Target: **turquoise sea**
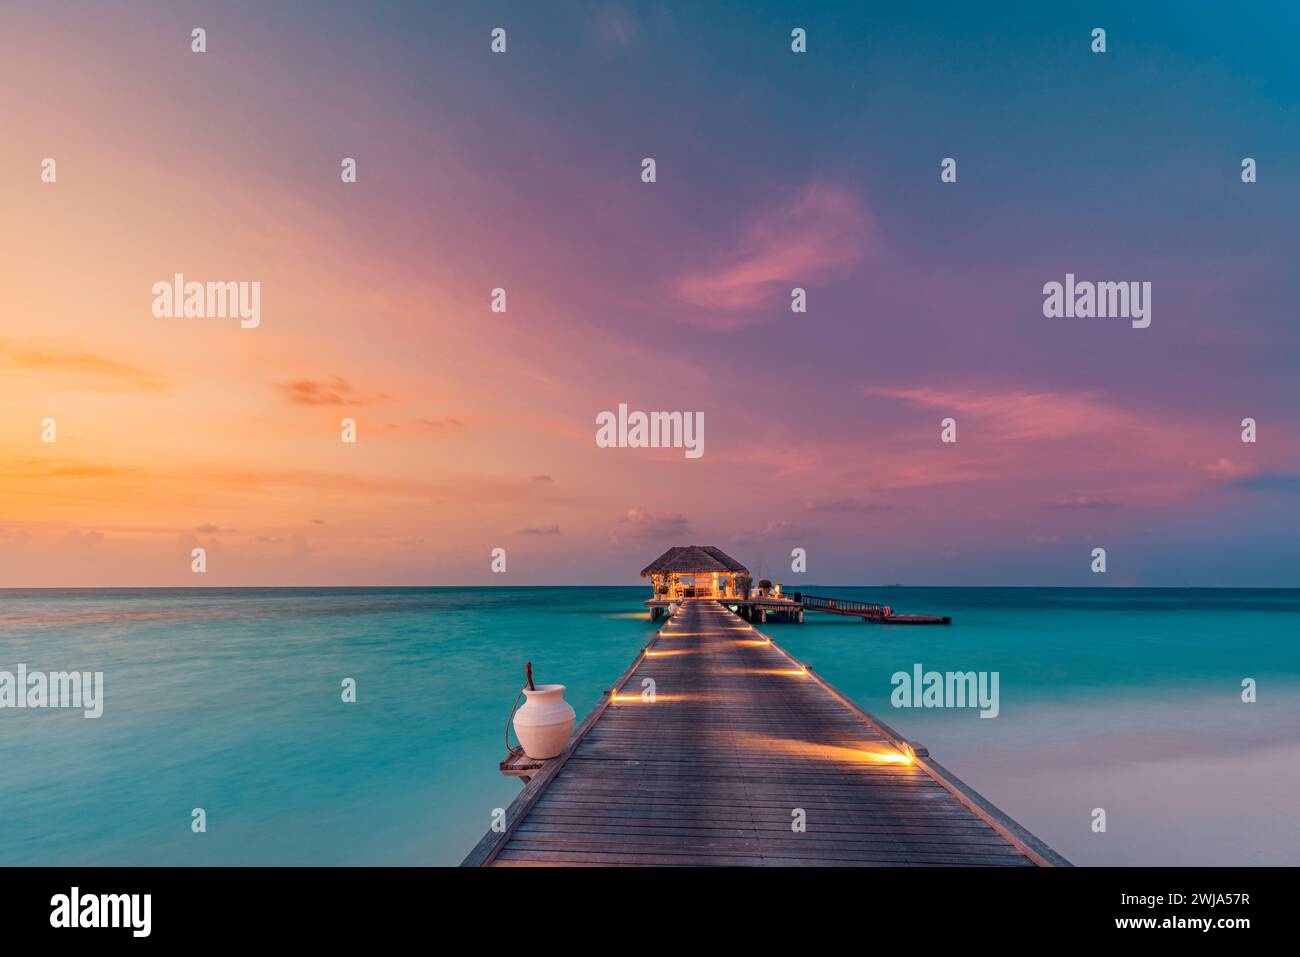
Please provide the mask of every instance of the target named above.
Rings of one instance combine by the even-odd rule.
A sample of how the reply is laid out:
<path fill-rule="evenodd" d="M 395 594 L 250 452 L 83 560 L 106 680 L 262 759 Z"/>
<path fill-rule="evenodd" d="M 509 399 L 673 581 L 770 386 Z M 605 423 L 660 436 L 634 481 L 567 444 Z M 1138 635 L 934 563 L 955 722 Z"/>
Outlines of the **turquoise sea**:
<path fill-rule="evenodd" d="M 0 590 L 0 670 L 104 672 L 105 712 L 97 721 L 74 711 L 0 709 L 0 865 L 458 864 L 520 787 L 497 773 L 506 719 L 530 659 L 539 681 L 564 683 L 581 717 L 651 635 L 642 587 L 438 588 Z M 832 588 L 808 585 L 807 592 L 890 603 L 898 611 L 952 615 L 952 627 L 888 628 L 810 613 L 806 624 L 768 624 L 766 632 L 868 710 L 929 749 L 934 757 L 1077 864 L 1300 864 L 1296 798 L 1300 783 L 1300 590 Z M 919 663 L 927 670 L 999 672 L 1000 715 L 989 721 L 974 711 L 892 708 L 890 675 Z M 192 809 L 206 810 L 207 833 L 191 832 Z M 1242 679 L 1257 681 L 1258 701 L 1241 702 Z M 357 703 L 342 702 L 343 679 L 357 681 Z M 1106 809 L 1106 833 L 1091 830 L 1094 808 Z"/>

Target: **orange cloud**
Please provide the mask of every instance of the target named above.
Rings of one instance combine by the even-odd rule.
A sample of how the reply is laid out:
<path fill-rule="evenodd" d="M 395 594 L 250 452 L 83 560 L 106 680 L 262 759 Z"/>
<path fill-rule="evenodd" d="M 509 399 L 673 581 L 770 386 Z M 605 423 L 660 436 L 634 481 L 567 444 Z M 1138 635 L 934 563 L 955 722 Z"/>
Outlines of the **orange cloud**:
<path fill-rule="evenodd" d="M 313 406 L 353 406 L 365 404 L 374 398 L 368 399 L 360 394 L 349 382 L 338 376 L 331 376 L 323 380 L 315 380 L 303 378 L 283 383 L 276 383 L 275 388 L 283 394 L 290 403 Z M 388 398 L 380 394 L 375 397 Z"/>
<path fill-rule="evenodd" d="M 440 418 L 420 418 L 417 423 L 424 428 L 439 433 L 462 431 L 468 425 L 464 417 L 444 416 Z"/>
<path fill-rule="evenodd" d="M 20 479 L 87 478 L 91 479 L 115 477 L 133 474 L 136 470 L 117 466 L 96 464 L 73 460 L 49 460 L 27 459 L 11 462 L 0 469 L 0 478 Z"/>
<path fill-rule="evenodd" d="M 169 391 L 166 380 L 159 374 L 92 353 L 52 347 L 17 347 L 9 339 L 0 339 L 0 366 L 8 370 L 10 376 L 25 372 L 48 377 L 56 377 L 61 389 L 149 394 Z"/>

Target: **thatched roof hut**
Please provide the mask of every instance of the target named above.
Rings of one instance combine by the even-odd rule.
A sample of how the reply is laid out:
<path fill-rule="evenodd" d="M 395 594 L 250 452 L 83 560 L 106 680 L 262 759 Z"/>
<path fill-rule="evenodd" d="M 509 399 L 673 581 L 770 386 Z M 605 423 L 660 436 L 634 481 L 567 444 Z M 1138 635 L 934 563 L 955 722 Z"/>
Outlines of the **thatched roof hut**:
<path fill-rule="evenodd" d="M 716 573 L 727 574 L 731 573 L 748 574 L 748 569 L 735 559 L 713 546 L 690 545 L 672 547 L 652 562 L 641 571 L 641 577 L 666 574 L 687 575 L 706 575 Z"/>

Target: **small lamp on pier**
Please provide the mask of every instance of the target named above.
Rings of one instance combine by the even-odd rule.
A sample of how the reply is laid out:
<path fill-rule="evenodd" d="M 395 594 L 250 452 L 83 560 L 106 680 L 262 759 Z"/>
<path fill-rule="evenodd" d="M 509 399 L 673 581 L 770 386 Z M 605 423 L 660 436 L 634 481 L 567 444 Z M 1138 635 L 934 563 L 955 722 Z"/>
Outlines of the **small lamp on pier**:
<path fill-rule="evenodd" d="M 908 764 L 914 763 L 917 758 L 928 756 L 928 749 L 921 745 L 906 741 L 901 741 L 899 749 Z"/>

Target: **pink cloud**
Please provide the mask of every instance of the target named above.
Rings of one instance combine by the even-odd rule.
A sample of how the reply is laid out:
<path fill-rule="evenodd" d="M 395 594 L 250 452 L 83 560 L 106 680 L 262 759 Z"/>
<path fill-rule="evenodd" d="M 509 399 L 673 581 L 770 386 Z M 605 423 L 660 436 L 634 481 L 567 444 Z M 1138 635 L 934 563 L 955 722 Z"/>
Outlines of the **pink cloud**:
<path fill-rule="evenodd" d="M 1107 499 L 1084 495 L 1076 495 L 1051 503 L 1046 507 L 1064 509 L 1095 510 L 1109 509 L 1121 507 L 1123 503 Z"/>
<path fill-rule="evenodd" d="M 863 389 L 864 394 L 892 399 L 957 417 L 968 416 L 979 422 L 981 431 L 1006 440 L 1052 438 L 1092 434 L 1101 435 L 1143 426 L 1142 417 L 1090 393 L 1011 391 L 948 390 L 925 388 L 892 388 L 868 386 Z"/>
<path fill-rule="evenodd" d="M 744 315 L 767 303 L 780 291 L 787 295 L 793 286 L 814 287 L 842 278 L 870 251 L 872 228 L 870 218 L 855 194 L 835 186 L 812 183 L 790 203 L 762 215 L 751 224 L 734 248 L 709 267 L 683 275 L 673 282 L 673 293 L 681 300 L 710 311 L 710 316 L 694 320 L 719 328 L 735 328 L 758 320 Z"/>
<path fill-rule="evenodd" d="M 551 525 L 526 527 L 520 529 L 515 533 L 520 535 L 539 536 L 560 535 L 561 531 L 558 524 L 549 524 Z"/>
<path fill-rule="evenodd" d="M 1201 471 L 1211 482 L 1232 482 L 1252 475 L 1255 471 L 1255 466 L 1249 463 L 1235 462 L 1226 458 L 1220 458 L 1216 461 L 1201 466 Z"/>
<path fill-rule="evenodd" d="M 684 515 L 674 512 L 657 513 L 638 506 L 628 508 L 611 535 L 611 544 L 618 545 L 623 537 L 638 539 L 662 539 L 686 533 L 690 522 Z"/>
<path fill-rule="evenodd" d="M 895 509 L 895 505 L 884 503 L 863 501 L 853 498 L 805 500 L 802 506 L 804 511 L 811 512 L 830 512 L 834 513 L 891 511 Z"/>

